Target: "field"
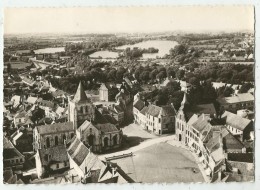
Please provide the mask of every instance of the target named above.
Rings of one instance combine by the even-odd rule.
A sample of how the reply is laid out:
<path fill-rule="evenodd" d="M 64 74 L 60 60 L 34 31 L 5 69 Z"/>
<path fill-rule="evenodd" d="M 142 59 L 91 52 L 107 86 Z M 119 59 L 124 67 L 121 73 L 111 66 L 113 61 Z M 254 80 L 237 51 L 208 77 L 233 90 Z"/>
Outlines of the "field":
<path fill-rule="evenodd" d="M 21 62 L 22 61 L 18 61 L 16 62 L 7 62 L 6 61 L 5 66 L 9 63 L 11 64 L 11 68 L 14 69 L 23 69 L 31 65 L 31 63 Z"/>

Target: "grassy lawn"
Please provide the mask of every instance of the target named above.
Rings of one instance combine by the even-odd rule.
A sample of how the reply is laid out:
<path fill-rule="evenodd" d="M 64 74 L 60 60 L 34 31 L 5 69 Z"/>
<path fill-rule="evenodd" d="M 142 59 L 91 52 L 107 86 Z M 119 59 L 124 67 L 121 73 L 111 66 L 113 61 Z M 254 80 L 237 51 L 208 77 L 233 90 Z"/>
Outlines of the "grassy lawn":
<path fill-rule="evenodd" d="M 116 163 L 133 179 L 137 182 L 146 183 L 160 183 L 193 182 L 202 182 L 204 181 L 203 177 L 201 173 L 194 173 L 193 170 L 195 168 L 199 171 L 198 167 L 193 157 L 189 151 L 170 145 L 167 143 L 159 143 L 150 146 L 139 151 L 135 152 L 133 157 L 124 158 L 111 161 Z"/>

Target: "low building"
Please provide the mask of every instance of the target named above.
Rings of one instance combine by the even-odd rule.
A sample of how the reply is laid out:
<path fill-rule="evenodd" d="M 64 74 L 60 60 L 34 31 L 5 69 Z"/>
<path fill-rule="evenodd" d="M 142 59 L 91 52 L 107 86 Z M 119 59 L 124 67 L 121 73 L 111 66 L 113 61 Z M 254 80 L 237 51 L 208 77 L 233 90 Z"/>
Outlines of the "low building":
<path fill-rule="evenodd" d="M 235 136 L 236 136 L 242 141 L 251 139 L 250 134 L 254 130 L 253 126 L 253 122 L 251 120 L 244 118 L 240 116 L 227 111 L 225 111 L 221 117 L 225 122 L 225 124 L 228 130 Z"/>
<path fill-rule="evenodd" d="M 217 100 L 220 103 L 222 111 L 223 110 L 225 110 L 236 113 L 237 111 L 238 110 L 243 109 L 247 109 L 252 110 L 254 107 L 254 96 L 250 93 L 242 93 L 240 94 L 235 94 L 234 96 L 226 97 L 221 98 Z"/>
<path fill-rule="evenodd" d="M 4 137 L 3 142 L 3 168 L 21 169 L 23 168 L 23 165 L 25 161 L 25 156 L 20 153 L 8 139 Z"/>
<path fill-rule="evenodd" d="M 145 129 L 159 135 L 172 132 L 174 133 L 175 131 L 175 118 L 176 112 L 173 106 L 172 105 L 162 106 L 161 107 L 154 105 L 149 105 L 145 113 L 146 120 L 145 125 Z M 137 117 L 140 118 L 140 117 L 141 116 Z"/>
<path fill-rule="evenodd" d="M 118 92 L 118 91 L 117 87 L 111 84 L 103 83 L 102 83 L 99 89 L 99 97 L 100 101 L 106 101 L 106 102 L 110 101 L 114 101 L 115 97 Z"/>
<path fill-rule="evenodd" d="M 51 119 L 52 115 L 52 114 L 55 110 L 55 105 L 52 101 L 44 100 L 39 100 L 39 107 L 45 111 L 45 115 L 46 117 L 50 117 Z"/>
<path fill-rule="evenodd" d="M 70 170 L 68 174 L 67 179 L 69 179 L 71 183 L 81 183 L 85 184 L 90 183 L 129 183 L 134 182 L 120 167 L 115 164 L 103 161 L 102 161 L 85 146 L 81 141 L 75 138 L 67 149 L 70 165 Z"/>
<path fill-rule="evenodd" d="M 57 174 L 62 173 L 70 168 L 69 163 L 69 157 L 68 159 L 67 151 L 65 145 L 61 145 L 53 147 L 38 149 L 35 156 L 36 169 L 38 178 L 43 178 L 51 176 L 55 174 Z"/>
<path fill-rule="evenodd" d="M 27 113 L 27 112 L 23 110 L 23 111 L 17 113 L 14 117 L 14 124 L 15 128 L 19 129 L 21 127 L 27 128 L 31 128 L 34 123 L 32 122 L 30 117 Z"/>

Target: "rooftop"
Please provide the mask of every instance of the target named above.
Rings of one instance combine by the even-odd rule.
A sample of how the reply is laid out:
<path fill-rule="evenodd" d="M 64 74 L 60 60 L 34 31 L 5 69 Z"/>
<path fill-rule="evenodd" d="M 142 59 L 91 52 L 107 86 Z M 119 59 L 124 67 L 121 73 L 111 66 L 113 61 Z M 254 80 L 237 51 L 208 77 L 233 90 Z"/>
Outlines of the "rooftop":
<path fill-rule="evenodd" d="M 73 124 L 72 122 L 66 122 L 62 123 L 57 123 L 49 125 L 44 125 L 38 126 L 36 127 L 38 131 L 41 135 L 46 134 L 54 134 L 56 133 L 74 131 Z"/>
<path fill-rule="evenodd" d="M 64 162 L 69 160 L 68 158 L 67 151 L 65 145 L 62 145 L 58 146 L 45 149 L 40 149 L 38 150 L 39 152 L 40 159 L 43 166 L 47 166 L 50 163 L 55 163 Z"/>
<path fill-rule="evenodd" d="M 226 120 L 226 124 L 227 124 L 233 127 L 243 131 L 251 122 L 251 120 L 244 118 L 240 116 L 227 111 L 225 111 L 221 117 L 225 119 Z"/>

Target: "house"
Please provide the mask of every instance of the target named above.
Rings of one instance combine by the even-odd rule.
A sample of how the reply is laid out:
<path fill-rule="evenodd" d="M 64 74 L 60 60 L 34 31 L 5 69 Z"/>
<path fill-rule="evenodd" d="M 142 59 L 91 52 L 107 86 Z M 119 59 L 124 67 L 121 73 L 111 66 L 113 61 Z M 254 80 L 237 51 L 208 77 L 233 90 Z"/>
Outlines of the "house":
<path fill-rule="evenodd" d="M 3 180 L 4 184 L 24 184 L 24 182 L 20 179 L 18 178 L 17 174 L 13 174 L 15 173 L 11 170 L 13 169 L 7 168 L 9 169 L 5 169 L 3 172 L 3 178 L 4 178 Z"/>
<path fill-rule="evenodd" d="M 34 105 L 37 103 L 38 97 L 33 97 L 31 96 L 27 98 L 27 101 L 26 99 L 27 104 Z"/>
<path fill-rule="evenodd" d="M 85 184 L 90 183 L 130 183 L 134 182 L 118 165 L 113 163 L 102 161 L 84 145 L 81 141 L 75 138 L 71 144 L 67 149 L 70 165 L 70 169 L 67 177 L 71 183 L 81 183 Z"/>
<path fill-rule="evenodd" d="M 39 99 L 38 101 L 39 103 L 39 108 L 43 109 L 45 112 L 45 116 L 47 117 L 51 117 L 53 112 L 54 112 L 55 106 L 54 102 L 46 100 Z"/>
<path fill-rule="evenodd" d="M 236 94 L 233 96 L 220 98 L 217 100 L 220 104 L 221 105 L 221 109 L 224 110 L 230 111 L 235 113 L 238 111 L 236 110 L 244 109 L 248 109 L 252 110 L 254 107 L 254 96 L 250 93 L 242 93 L 240 94 Z"/>
<path fill-rule="evenodd" d="M 204 114 L 211 118 L 215 117 L 216 116 L 216 112 L 215 108 L 213 104 L 208 104 L 194 105 L 190 105 L 187 99 L 187 96 L 185 92 L 181 103 L 181 107 L 179 109 L 176 115 L 175 122 L 175 129 L 178 140 L 184 144 L 186 143 L 186 136 L 187 124 L 193 115 L 195 114 L 199 115 Z"/>
<path fill-rule="evenodd" d="M 26 152 L 33 151 L 33 145 L 32 147 L 33 140 L 33 136 L 32 131 L 29 131 L 25 129 L 23 130 L 22 131 L 21 128 L 14 133 L 10 136 L 11 141 L 16 148 L 21 152 Z"/>
<path fill-rule="evenodd" d="M 21 127 L 30 128 L 31 128 L 34 123 L 32 122 L 30 117 L 25 110 L 21 110 L 23 111 L 19 112 L 15 115 L 13 120 L 15 128 L 17 128 L 17 129 Z"/>
<path fill-rule="evenodd" d="M 11 98 L 11 102 L 13 102 L 13 108 L 16 108 L 21 104 L 22 100 L 21 96 L 15 95 Z"/>
<path fill-rule="evenodd" d="M 253 122 L 250 120 L 242 117 L 236 114 L 231 113 L 231 112 L 226 111 L 222 114 L 221 118 L 225 121 L 225 124 L 228 130 L 235 136 L 236 136 L 242 141 L 251 139 L 250 134 L 254 130 L 253 126 Z"/>
<path fill-rule="evenodd" d="M 145 106 L 145 105 L 144 101 L 143 101 L 139 99 L 136 99 L 138 100 L 134 101 L 133 107 L 133 111 L 134 119 L 136 123 L 140 123 L 140 117 L 139 119 L 140 112 Z"/>
<path fill-rule="evenodd" d="M 3 139 L 3 168 L 9 168 L 18 169 L 22 169 L 25 161 L 25 156 L 20 153 L 9 140 L 5 137 Z"/>
<path fill-rule="evenodd" d="M 100 101 L 106 101 L 106 102 L 110 101 L 114 101 L 115 97 L 118 92 L 118 91 L 117 87 L 111 84 L 106 83 L 102 83 L 99 89 L 99 97 Z"/>
<path fill-rule="evenodd" d="M 44 149 L 53 147 L 57 146 L 62 145 L 66 142 L 67 142 L 71 139 L 72 139 L 75 134 L 75 131 L 72 122 L 67 122 L 63 123 L 57 123 L 48 125 L 36 126 L 33 131 L 33 146 L 35 151 L 37 151 L 39 149 Z"/>
<path fill-rule="evenodd" d="M 38 149 L 35 156 L 36 168 L 38 178 L 42 178 L 66 171 L 67 170 L 70 168 L 69 163 L 69 159 L 67 153 L 67 151 L 65 145 L 61 145 L 53 147 Z"/>
<path fill-rule="evenodd" d="M 174 123 L 175 125 L 175 118 L 176 112 L 173 106 L 172 105 L 168 105 L 159 107 L 160 106 L 152 105 L 150 104 L 145 112 L 146 121 L 145 124 L 145 130 L 147 130 L 159 135 L 167 133 L 174 132 L 175 130 Z M 140 117 L 140 116 L 138 117 L 139 119 Z M 140 123 L 140 118 L 139 120 Z"/>
<path fill-rule="evenodd" d="M 122 131 L 117 129 L 115 125 L 111 123 L 100 123 L 92 122 L 87 120 L 76 130 L 76 134 L 77 138 L 81 140 L 86 146 L 91 147 L 92 152 L 101 152 L 112 149 L 118 148 L 121 146 L 122 136 Z"/>

